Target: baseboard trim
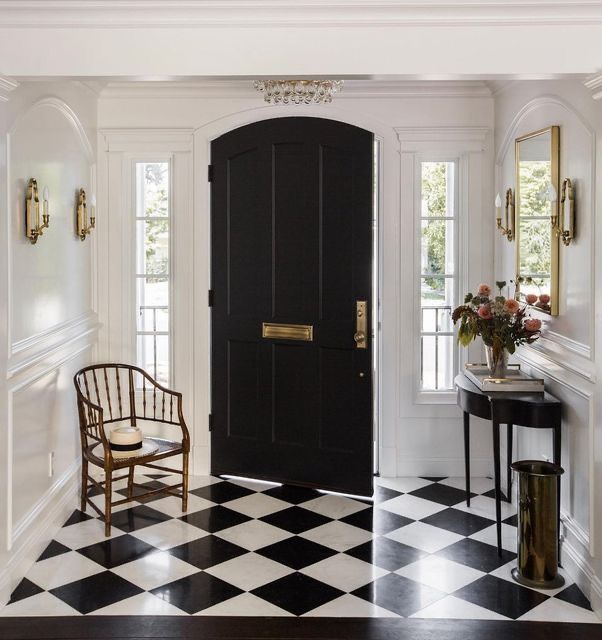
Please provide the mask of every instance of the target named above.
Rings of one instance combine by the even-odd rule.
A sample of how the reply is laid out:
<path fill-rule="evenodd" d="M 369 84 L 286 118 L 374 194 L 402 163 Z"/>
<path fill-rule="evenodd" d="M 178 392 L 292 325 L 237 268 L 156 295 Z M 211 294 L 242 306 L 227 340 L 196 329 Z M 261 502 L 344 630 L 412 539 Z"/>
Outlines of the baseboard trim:
<path fill-rule="evenodd" d="M 589 598 L 592 608 L 598 617 L 602 620 L 602 581 L 596 574 L 591 564 L 570 541 L 566 540 L 562 543 L 561 554 L 561 560 L 563 567 L 574 580 L 585 595 Z"/>
<path fill-rule="evenodd" d="M 397 459 L 397 476 L 402 477 L 428 476 L 443 477 L 463 477 L 465 474 L 465 465 L 464 458 L 402 458 Z M 480 477 L 491 477 L 493 473 L 493 465 L 491 457 L 483 458 L 476 458 L 472 457 L 470 461 L 470 472 L 471 476 Z"/>
<path fill-rule="evenodd" d="M 0 574 L 0 607 L 4 606 L 8 601 L 12 592 L 54 536 L 74 508 L 75 498 L 77 496 L 80 464 L 77 460 L 63 476 L 35 507 L 27 518 L 20 526 L 19 544 L 12 551 L 10 558 Z M 35 526 L 31 526 L 34 522 L 35 515 Z"/>

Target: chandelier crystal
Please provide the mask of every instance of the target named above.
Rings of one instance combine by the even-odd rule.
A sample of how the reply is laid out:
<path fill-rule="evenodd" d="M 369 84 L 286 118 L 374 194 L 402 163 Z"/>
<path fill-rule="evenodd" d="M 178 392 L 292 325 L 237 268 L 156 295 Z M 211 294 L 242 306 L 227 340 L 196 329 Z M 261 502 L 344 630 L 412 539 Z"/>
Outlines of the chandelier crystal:
<path fill-rule="evenodd" d="M 265 102 L 272 104 L 323 104 L 332 102 L 333 95 L 341 90 L 343 84 L 343 80 L 259 80 L 254 82 L 254 88 L 263 93 Z"/>

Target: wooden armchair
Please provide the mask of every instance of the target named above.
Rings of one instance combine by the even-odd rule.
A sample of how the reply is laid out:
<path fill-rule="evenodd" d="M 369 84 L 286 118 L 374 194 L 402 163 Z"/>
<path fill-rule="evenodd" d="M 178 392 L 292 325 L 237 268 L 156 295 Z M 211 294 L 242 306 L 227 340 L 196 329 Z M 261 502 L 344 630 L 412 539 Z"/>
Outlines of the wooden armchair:
<path fill-rule="evenodd" d="M 87 503 L 105 520 L 105 535 L 110 536 L 112 507 L 132 500 L 134 487 L 142 487 L 134 482 L 134 470 L 137 465 L 161 471 L 182 475 L 182 483 L 138 494 L 135 498 L 142 499 L 162 492 L 182 498 L 182 512 L 187 510 L 190 437 L 183 415 L 181 394 L 163 387 L 140 368 L 124 364 L 100 364 L 86 367 L 77 372 L 74 377 L 78 407 L 82 454 L 81 510 L 85 511 Z M 123 423 L 115 426 L 136 426 L 137 420 L 173 425 L 181 428 L 181 441 L 145 436 L 145 440 L 151 441 L 156 450 L 149 455 L 127 458 L 113 457 L 105 426 L 115 423 Z M 112 483 L 127 478 L 127 498 L 112 502 Z M 160 460 L 177 455 L 182 455 L 182 469 L 175 469 L 155 464 Z M 93 486 L 103 492 L 105 500 L 104 514 L 90 498 L 89 491 Z M 88 467 L 90 463 L 104 469 L 104 480 L 99 481 L 88 474 Z M 127 475 L 113 477 L 114 472 L 128 469 Z"/>

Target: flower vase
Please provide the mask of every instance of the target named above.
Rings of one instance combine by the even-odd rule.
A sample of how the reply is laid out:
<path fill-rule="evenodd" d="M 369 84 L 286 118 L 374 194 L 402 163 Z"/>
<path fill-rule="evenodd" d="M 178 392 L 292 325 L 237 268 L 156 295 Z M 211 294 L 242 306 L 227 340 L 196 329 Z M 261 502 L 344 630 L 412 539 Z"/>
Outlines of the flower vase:
<path fill-rule="evenodd" d="M 492 346 L 485 346 L 486 354 L 486 363 L 492 378 L 506 378 L 508 360 L 508 351 L 504 348 L 495 348 Z"/>

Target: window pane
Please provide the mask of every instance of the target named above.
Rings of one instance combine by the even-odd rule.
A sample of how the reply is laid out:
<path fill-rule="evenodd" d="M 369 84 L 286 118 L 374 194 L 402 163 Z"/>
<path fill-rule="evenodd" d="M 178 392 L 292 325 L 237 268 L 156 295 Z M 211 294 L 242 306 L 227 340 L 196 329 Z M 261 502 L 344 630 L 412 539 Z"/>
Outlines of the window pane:
<path fill-rule="evenodd" d="M 165 335 L 138 335 L 137 343 L 137 364 L 151 375 L 155 380 L 164 385 L 169 384 L 169 336 Z"/>
<path fill-rule="evenodd" d="M 451 307 L 453 300 L 453 278 L 433 277 L 420 278 L 421 288 L 421 307 Z"/>
<path fill-rule="evenodd" d="M 453 389 L 454 365 L 454 336 L 422 336 L 421 341 L 421 360 L 422 364 L 421 377 L 421 389 L 429 391 L 447 391 Z"/>
<path fill-rule="evenodd" d="M 453 324 L 451 318 L 451 308 L 447 306 L 441 308 L 430 306 L 421 308 L 422 319 L 421 328 L 423 332 L 453 332 Z"/>
<path fill-rule="evenodd" d="M 165 162 L 157 163 L 136 163 L 136 173 L 138 189 L 137 198 L 137 217 L 164 217 L 168 216 L 169 190 L 169 163 Z"/>
<path fill-rule="evenodd" d="M 166 218 L 158 220 L 137 221 L 137 236 L 139 240 L 137 256 L 137 274 L 164 274 L 168 273 L 169 255 L 169 222 Z"/>
<path fill-rule="evenodd" d="M 454 247 L 453 226 L 454 222 L 451 220 L 423 220 L 421 224 L 421 272 L 427 274 L 454 274 Z"/>
<path fill-rule="evenodd" d="M 421 162 L 421 217 L 439 216 L 453 216 L 454 200 L 453 196 L 454 182 L 454 174 L 455 164 L 452 162 Z"/>

